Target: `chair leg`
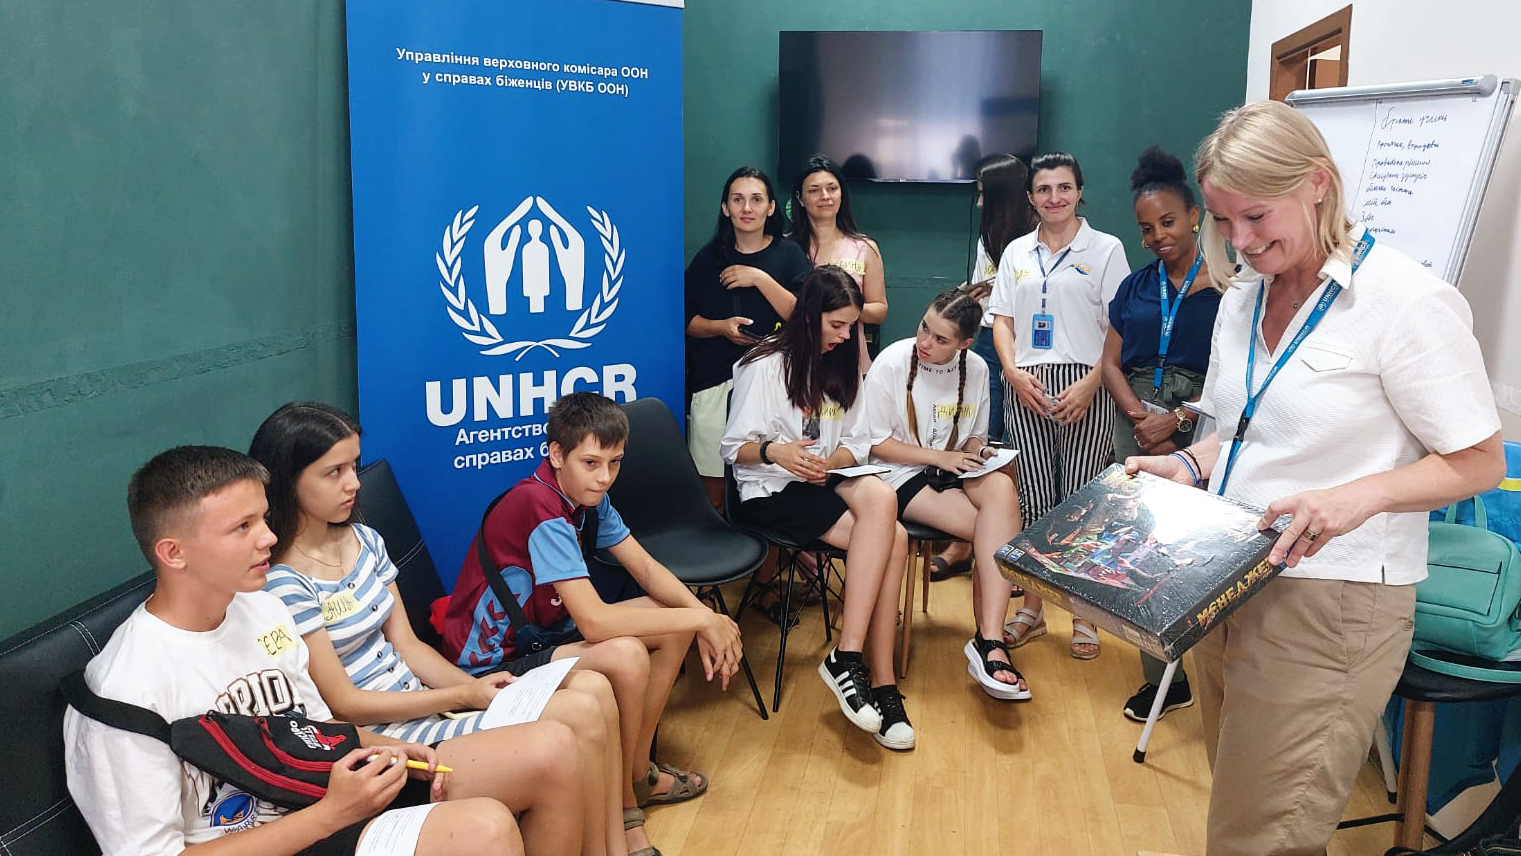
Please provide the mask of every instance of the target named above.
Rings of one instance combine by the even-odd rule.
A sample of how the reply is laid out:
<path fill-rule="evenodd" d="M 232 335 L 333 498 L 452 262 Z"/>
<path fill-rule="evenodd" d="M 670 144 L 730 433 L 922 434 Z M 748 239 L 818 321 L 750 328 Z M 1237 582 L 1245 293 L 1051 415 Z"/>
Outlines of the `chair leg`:
<path fill-rule="evenodd" d="M 782 681 L 787 641 L 791 628 L 791 622 L 787 619 L 792 615 L 791 608 L 792 592 L 797 572 L 797 564 L 796 554 L 792 553 L 787 558 L 787 582 L 782 594 L 783 602 L 782 617 L 775 673 L 772 712 L 778 712 L 782 687 Z"/>
<path fill-rule="evenodd" d="M 1374 741 L 1374 746 L 1379 762 L 1388 801 L 1392 804 L 1396 803 L 1397 785 L 1396 769 L 1393 762 L 1392 751 L 1389 735 L 1382 719 L 1380 719 Z"/>
<path fill-rule="evenodd" d="M 763 720 L 768 720 L 769 716 L 747 657 L 742 654 L 741 665 L 755 700 L 760 715 Z M 726 604 L 721 591 L 718 587 L 714 586 L 710 590 L 720 614 L 729 615 Z"/>
<path fill-rule="evenodd" d="M 1416 850 L 1422 849 L 1425 821 L 1435 708 L 1432 702 L 1407 700 L 1403 733 L 1401 761 L 1399 773 L 1397 810 L 1401 817 L 1396 826 L 1395 845 Z"/>
<path fill-rule="evenodd" d="M 751 574 L 743 593 L 738 607 L 732 617 L 737 623 L 745 610 L 752 602 L 755 596 L 757 582 L 755 574 Z"/>
<path fill-rule="evenodd" d="M 897 651 L 897 676 L 902 679 L 907 677 L 913 618 L 914 591 L 918 574 L 918 567 L 921 556 L 921 542 L 911 539 L 907 553 L 902 604 Z M 925 588 L 927 593 L 928 586 L 926 582 Z"/>
<path fill-rule="evenodd" d="M 832 561 L 825 553 L 817 553 L 814 558 L 819 571 L 820 599 L 826 637 L 826 642 L 832 642 L 832 621 L 829 606 L 829 597 L 830 593 L 829 580 L 833 566 Z"/>
<path fill-rule="evenodd" d="M 918 555 L 918 564 L 922 570 L 922 600 L 921 611 L 928 613 L 930 593 L 930 574 L 932 566 L 930 560 L 934 553 L 934 545 L 929 542 L 920 542 L 917 547 Z M 911 573 L 914 568 L 910 568 Z"/>

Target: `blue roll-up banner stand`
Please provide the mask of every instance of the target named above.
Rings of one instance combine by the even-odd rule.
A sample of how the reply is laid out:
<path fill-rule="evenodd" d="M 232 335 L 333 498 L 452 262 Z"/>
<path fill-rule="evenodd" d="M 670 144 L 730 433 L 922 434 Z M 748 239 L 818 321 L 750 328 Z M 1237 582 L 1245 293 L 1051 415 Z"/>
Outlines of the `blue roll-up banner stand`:
<path fill-rule="evenodd" d="M 360 411 L 365 459 L 389 458 L 447 589 L 489 500 L 532 471 L 547 450 L 543 427 L 548 406 L 562 393 L 592 389 L 621 402 L 654 395 L 679 410 L 683 397 L 681 3 L 608 0 L 352 0 L 347 8 Z"/>

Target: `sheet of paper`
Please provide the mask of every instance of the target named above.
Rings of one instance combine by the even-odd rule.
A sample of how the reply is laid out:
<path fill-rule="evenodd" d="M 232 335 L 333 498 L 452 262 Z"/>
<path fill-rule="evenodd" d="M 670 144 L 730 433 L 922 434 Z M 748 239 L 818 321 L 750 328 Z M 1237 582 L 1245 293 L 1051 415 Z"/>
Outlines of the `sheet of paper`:
<path fill-rule="evenodd" d="M 425 818 L 436 804 L 421 805 L 387 811 L 375 818 L 367 827 L 355 851 L 355 856 L 411 856 L 415 853 L 416 847 Z"/>
<path fill-rule="evenodd" d="M 960 479 L 975 478 L 1006 466 L 1018 456 L 1020 450 L 1004 448 L 996 451 L 994 455 L 987 459 L 986 464 L 980 469 L 971 471 L 961 474 Z"/>
<path fill-rule="evenodd" d="M 529 671 L 501 690 L 494 696 L 481 722 L 481 728 L 488 728 L 529 723 L 538 719 L 553 692 L 557 689 L 578 658 L 571 657 L 552 661 Z"/>
<path fill-rule="evenodd" d="M 851 478 L 860 476 L 873 475 L 889 472 L 889 468 L 877 465 L 860 465 L 856 466 L 827 470 L 831 474 L 836 474 Z"/>
<path fill-rule="evenodd" d="M 1145 409 L 1150 414 L 1168 414 L 1174 411 L 1148 400 L 1141 399 Z"/>

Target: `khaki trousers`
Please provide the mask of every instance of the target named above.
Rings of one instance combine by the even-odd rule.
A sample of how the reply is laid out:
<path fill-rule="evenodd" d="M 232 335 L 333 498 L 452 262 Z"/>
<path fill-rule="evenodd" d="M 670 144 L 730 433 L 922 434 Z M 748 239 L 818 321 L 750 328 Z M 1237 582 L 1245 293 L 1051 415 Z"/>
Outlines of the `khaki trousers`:
<path fill-rule="evenodd" d="M 1281 856 L 1322 854 L 1343 813 L 1374 736 L 1378 720 L 1401 673 L 1412 638 L 1415 587 L 1282 577 L 1275 579 L 1195 647 L 1195 690 L 1200 701 L 1206 747 L 1213 770 L 1205 849 L 1210 856 Z"/>

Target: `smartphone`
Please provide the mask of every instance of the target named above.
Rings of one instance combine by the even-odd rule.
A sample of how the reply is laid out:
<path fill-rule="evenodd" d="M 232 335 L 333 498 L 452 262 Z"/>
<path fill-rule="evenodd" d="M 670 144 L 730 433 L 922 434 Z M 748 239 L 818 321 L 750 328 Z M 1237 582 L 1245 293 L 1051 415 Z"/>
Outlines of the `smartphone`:
<path fill-rule="evenodd" d="M 774 329 L 767 329 L 763 326 L 759 324 L 753 324 L 749 325 L 742 325 L 739 330 L 757 340 L 766 338 L 774 332 Z"/>

